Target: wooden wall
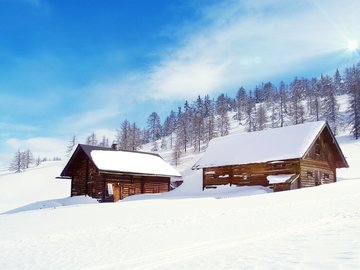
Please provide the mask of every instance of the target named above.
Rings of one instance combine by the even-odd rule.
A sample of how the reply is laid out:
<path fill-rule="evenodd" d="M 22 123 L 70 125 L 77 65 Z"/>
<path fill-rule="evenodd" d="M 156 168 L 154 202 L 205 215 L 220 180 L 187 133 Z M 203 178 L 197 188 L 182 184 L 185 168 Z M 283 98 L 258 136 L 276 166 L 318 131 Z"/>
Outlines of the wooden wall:
<path fill-rule="evenodd" d="M 102 173 L 98 170 L 92 161 L 88 158 L 86 154 L 80 151 L 72 162 L 70 169 L 72 175 L 71 196 L 87 195 L 102 201 L 113 201 L 113 196 L 108 195 L 107 184 L 109 183 L 121 187 L 121 199 L 134 194 L 151 193 L 158 193 L 170 191 L 170 177 L 151 176 L 114 174 Z"/>
<path fill-rule="evenodd" d="M 106 187 L 104 199 L 106 201 L 113 201 L 114 196 L 111 196 L 109 193 L 107 184 L 112 184 L 114 190 L 119 186 L 120 192 L 120 199 L 123 199 L 129 196 L 137 194 L 154 193 L 159 193 L 166 192 L 170 190 L 170 177 L 163 177 L 141 176 L 119 175 L 104 175 L 106 184 Z"/>
<path fill-rule="evenodd" d="M 216 185 L 226 185 L 226 184 L 242 186 L 247 185 L 257 185 L 268 186 L 269 182 L 266 177 L 270 175 L 285 174 L 298 174 L 300 171 L 300 162 L 297 158 L 293 160 L 288 160 L 265 163 L 250 164 L 240 165 L 224 166 L 208 168 L 203 168 L 203 188 Z"/>
<path fill-rule="evenodd" d="M 266 176 L 281 174 L 294 174 L 300 177 L 290 183 L 281 183 L 273 185 L 274 191 L 286 190 L 307 187 L 336 182 L 336 167 L 345 167 L 344 163 L 337 151 L 336 145 L 329 131 L 326 127 L 312 144 L 304 157 L 292 160 L 286 160 L 263 163 L 241 165 L 223 166 L 208 168 L 203 168 L 203 188 L 219 185 L 233 184 L 241 186 L 244 185 L 255 185 L 270 186 Z"/>
<path fill-rule="evenodd" d="M 336 182 L 336 165 L 338 162 L 335 155 L 334 151 L 333 144 L 331 137 L 327 130 L 325 130 L 315 141 L 304 158 L 301 161 L 301 187 L 310 187 L 318 185 Z"/>

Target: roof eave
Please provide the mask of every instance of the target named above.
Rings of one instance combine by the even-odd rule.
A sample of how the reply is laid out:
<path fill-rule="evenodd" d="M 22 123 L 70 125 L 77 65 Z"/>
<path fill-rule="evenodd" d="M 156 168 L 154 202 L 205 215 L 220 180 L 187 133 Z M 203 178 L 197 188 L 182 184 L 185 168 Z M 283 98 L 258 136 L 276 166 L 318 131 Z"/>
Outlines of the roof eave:
<path fill-rule="evenodd" d="M 153 176 L 162 177 L 182 177 L 181 174 L 177 175 L 158 174 L 145 173 L 131 172 L 120 171 L 108 170 L 107 170 L 99 170 L 100 174 L 110 174 L 125 175 L 142 176 L 150 176 L 155 177 Z"/>

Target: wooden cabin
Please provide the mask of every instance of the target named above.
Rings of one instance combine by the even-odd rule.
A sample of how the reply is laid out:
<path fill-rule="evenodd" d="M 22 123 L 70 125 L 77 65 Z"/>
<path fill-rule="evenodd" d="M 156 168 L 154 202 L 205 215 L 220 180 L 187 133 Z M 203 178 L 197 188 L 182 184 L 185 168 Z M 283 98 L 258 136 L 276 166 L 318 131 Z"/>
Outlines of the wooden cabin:
<path fill-rule="evenodd" d="M 97 199 L 102 202 L 114 202 L 123 199 L 128 196 L 136 194 L 168 192 L 170 190 L 171 178 L 174 177 L 177 179 L 181 176 L 179 172 L 161 158 L 158 154 L 134 151 L 125 151 L 102 147 L 79 144 L 64 169 L 61 174 L 61 178 L 71 178 L 71 196 L 86 195 Z"/>
<path fill-rule="evenodd" d="M 246 186 L 259 185 L 271 188 L 275 191 L 288 190 L 336 182 L 336 169 L 349 166 L 331 130 L 326 122 L 320 121 L 249 133 L 239 133 L 213 139 L 201 159 L 194 165 L 192 169 L 203 169 L 203 188 L 213 188 L 219 185 L 229 185 Z"/>

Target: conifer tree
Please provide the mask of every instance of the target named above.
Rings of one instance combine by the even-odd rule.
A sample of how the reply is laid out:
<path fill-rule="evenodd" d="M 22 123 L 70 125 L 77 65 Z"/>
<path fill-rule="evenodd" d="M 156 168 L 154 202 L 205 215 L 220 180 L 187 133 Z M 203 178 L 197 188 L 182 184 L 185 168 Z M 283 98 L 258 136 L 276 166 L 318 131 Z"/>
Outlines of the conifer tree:
<path fill-rule="evenodd" d="M 225 95 L 224 94 L 220 94 L 217 99 L 216 102 L 217 121 L 217 125 L 220 136 L 223 136 L 228 135 L 230 127 L 229 118 L 228 119 L 229 104 Z"/>
<path fill-rule="evenodd" d="M 349 118 L 349 124 L 351 127 L 351 132 L 355 139 L 359 139 L 360 137 L 360 66 L 359 63 L 357 67 L 349 68 L 346 71 L 346 85 L 350 98 L 350 102 L 348 112 L 350 117 Z"/>
<path fill-rule="evenodd" d="M 25 169 L 25 167 L 23 158 L 23 154 L 19 149 L 14 155 L 13 159 L 10 164 L 9 170 L 14 172 L 19 173 Z"/>
<path fill-rule="evenodd" d="M 203 141 L 204 115 L 204 106 L 202 98 L 199 95 L 194 105 L 194 111 L 192 124 L 193 126 L 193 137 L 194 151 L 196 151 L 200 152 L 201 148 L 201 142 Z"/>
<path fill-rule="evenodd" d="M 88 136 L 86 140 L 86 144 L 89 145 L 95 146 L 99 144 L 98 143 L 96 135 L 93 131 L 91 134 L 91 135 Z"/>
<path fill-rule="evenodd" d="M 66 152 L 66 156 L 69 156 L 72 152 L 74 148 L 77 144 L 77 140 L 76 135 L 73 135 L 71 139 L 70 139 L 68 143 Z"/>
<path fill-rule="evenodd" d="M 302 102 L 304 90 L 303 85 L 301 80 L 300 80 L 296 77 L 292 83 L 291 82 L 290 88 L 291 116 L 292 116 L 293 124 L 298 124 L 303 123 L 304 114 L 304 110 L 303 106 L 301 102 Z"/>
<path fill-rule="evenodd" d="M 208 96 L 210 95 L 206 95 L 204 99 L 204 140 L 206 144 L 208 144 L 210 140 L 214 138 L 215 136 L 215 110 L 214 101 Z"/>
<path fill-rule="evenodd" d="M 256 122 L 257 130 L 261 130 L 265 129 L 267 120 L 266 111 L 265 107 L 261 104 L 260 104 L 256 112 Z"/>
<path fill-rule="evenodd" d="M 235 101 L 236 106 L 236 110 L 235 119 L 237 119 L 239 122 L 240 125 L 243 117 L 243 115 L 245 111 L 245 107 L 247 98 L 247 94 L 245 89 L 243 87 L 239 87 L 241 88 L 237 91 Z"/>
<path fill-rule="evenodd" d="M 22 152 L 23 165 L 24 169 L 30 168 L 29 167 L 33 162 L 33 155 L 31 151 L 32 150 L 27 149 L 26 151 Z"/>
<path fill-rule="evenodd" d="M 285 119 L 287 112 L 287 102 L 286 87 L 284 82 L 282 81 L 280 82 L 279 91 L 279 113 L 280 127 L 283 127 L 284 125 Z"/>
<path fill-rule="evenodd" d="M 336 99 L 335 88 L 332 81 L 331 77 L 327 76 L 321 76 L 321 82 L 323 94 L 324 95 L 323 102 L 322 110 L 323 112 L 323 117 L 328 123 L 332 130 L 335 135 L 337 135 L 338 123 L 338 116 L 339 106 Z"/>
<path fill-rule="evenodd" d="M 255 115 L 256 111 L 255 102 L 252 96 L 252 91 L 250 91 L 249 94 L 246 105 L 246 113 L 245 118 L 248 132 L 251 132 L 256 130 Z"/>
<path fill-rule="evenodd" d="M 161 138 L 161 134 L 162 134 L 161 130 L 162 130 L 160 119 L 160 116 L 155 112 L 154 112 L 150 114 L 147 120 L 148 128 L 150 136 L 150 140 L 153 141 L 155 141 Z"/>

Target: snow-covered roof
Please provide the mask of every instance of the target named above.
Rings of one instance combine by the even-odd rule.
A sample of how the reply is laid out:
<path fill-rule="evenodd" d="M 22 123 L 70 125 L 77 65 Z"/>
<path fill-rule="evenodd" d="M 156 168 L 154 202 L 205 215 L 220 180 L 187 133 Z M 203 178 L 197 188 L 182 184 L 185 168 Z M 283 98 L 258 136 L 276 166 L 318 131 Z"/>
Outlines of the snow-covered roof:
<path fill-rule="evenodd" d="M 193 167 L 194 168 L 214 167 L 219 166 L 241 164 L 259 163 L 266 162 L 298 158 L 302 157 L 325 125 L 324 121 L 312 122 L 297 125 L 271 129 L 248 133 L 240 133 L 216 138 L 210 141 L 209 145 L 205 153 Z"/>
<path fill-rule="evenodd" d="M 136 151 L 118 150 L 112 148 L 79 144 L 60 175 L 65 178 L 72 176 L 71 168 L 77 161 L 78 157 L 82 158 L 81 153 L 84 153 L 95 165 L 100 171 L 103 171 L 116 173 L 141 174 L 159 176 L 170 176 L 179 177 L 182 175 L 159 155 L 154 153 Z"/>
<path fill-rule="evenodd" d="M 90 154 L 93 161 L 99 170 L 104 171 L 123 172 L 141 174 L 159 175 L 170 176 L 181 176 L 179 172 L 159 156 L 154 154 L 141 152 L 121 151 L 92 150 Z"/>

